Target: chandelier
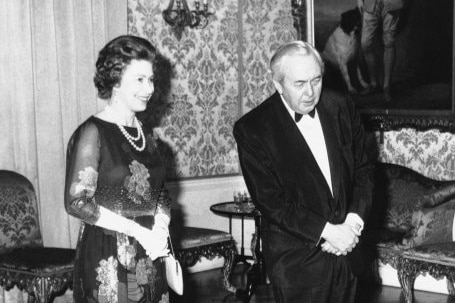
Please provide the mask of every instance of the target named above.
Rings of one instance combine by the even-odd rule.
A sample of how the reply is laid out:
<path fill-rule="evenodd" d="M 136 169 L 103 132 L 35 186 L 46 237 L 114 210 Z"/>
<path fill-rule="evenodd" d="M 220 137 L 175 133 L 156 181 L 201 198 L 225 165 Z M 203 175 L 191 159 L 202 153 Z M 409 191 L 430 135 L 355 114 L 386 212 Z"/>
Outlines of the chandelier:
<path fill-rule="evenodd" d="M 170 0 L 169 4 L 167 9 L 163 11 L 163 17 L 166 22 L 172 27 L 176 37 L 179 41 L 182 37 L 182 33 L 185 27 L 196 28 L 205 28 L 208 23 L 208 17 L 213 14 L 208 12 L 208 4 L 207 0 L 202 0 L 203 9 L 200 8 L 200 0 L 194 0 L 195 10 L 191 11 L 186 1 L 187 0 L 176 0 L 176 7 L 174 10 L 174 0 Z"/>

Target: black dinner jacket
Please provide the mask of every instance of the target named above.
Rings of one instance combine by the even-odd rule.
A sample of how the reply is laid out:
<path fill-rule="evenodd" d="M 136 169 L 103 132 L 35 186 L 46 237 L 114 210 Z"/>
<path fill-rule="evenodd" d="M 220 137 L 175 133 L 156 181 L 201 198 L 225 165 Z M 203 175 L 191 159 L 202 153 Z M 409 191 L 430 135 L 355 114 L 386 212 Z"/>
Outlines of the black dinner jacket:
<path fill-rule="evenodd" d="M 237 142 L 241 168 L 248 189 L 257 207 L 262 214 L 263 242 L 263 251 L 268 272 L 273 284 L 283 287 L 301 285 L 308 287 L 316 286 L 323 282 L 332 263 L 328 261 L 336 256 L 320 251 L 320 236 L 326 223 L 340 224 L 344 222 L 347 213 L 352 212 L 357 214 L 365 221 L 371 202 L 371 177 L 372 167 L 366 154 L 365 133 L 359 116 L 350 100 L 331 91 L 324 90 L 316 108 L 319 116 L 325 139 L 330 166 L 333 195 L 312 153 L 294 121 L 284 105 L 278 93 L 276 93 L 238 120 L 234 126 L 234 136 Z"/>

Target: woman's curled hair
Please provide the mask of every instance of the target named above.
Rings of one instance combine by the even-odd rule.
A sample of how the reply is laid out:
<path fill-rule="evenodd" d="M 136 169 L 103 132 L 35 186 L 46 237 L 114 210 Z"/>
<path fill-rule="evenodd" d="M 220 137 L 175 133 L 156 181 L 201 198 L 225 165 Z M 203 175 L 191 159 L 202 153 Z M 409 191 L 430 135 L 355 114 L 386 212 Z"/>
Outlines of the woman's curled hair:
<path fill-rule="evenodd" d="M 120 82 L 125 68 L 130 64 L 132 60 L 145 60 L 151 62 L 154 70 L 155 68 L 156 48 L 147 40 L 140 37 L 129 35 L 124 35 L 116 38 L 107 43 L 99 53 L 96 63 L 96 72 L 94 78 L 94 82 L 98 92 L 98 97 L 102 99 L 109 99 L 112 94 L 112 88 Z"/>

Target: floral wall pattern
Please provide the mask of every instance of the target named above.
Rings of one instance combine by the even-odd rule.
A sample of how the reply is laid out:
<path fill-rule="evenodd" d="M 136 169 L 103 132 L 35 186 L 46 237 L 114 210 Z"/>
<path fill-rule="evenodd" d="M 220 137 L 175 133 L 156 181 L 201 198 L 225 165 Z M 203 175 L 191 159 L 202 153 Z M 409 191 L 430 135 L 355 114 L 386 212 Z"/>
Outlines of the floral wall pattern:
<path fill-rule="evenodd" d="M 162 11 L 167 8 L 168 1 L 137 0 L 128 0 L 128 33 L 148 38 L 170 62 L 173 67 L 173 75 L 170 92 L 167 99 L 168 105 L 157 111 L 163 114 L 157 129 L 158 136 L 170 147 L 165 155 L 170 178 L 207 177 L 240 173 L 236 147 L 232 134 L 232 126 L 239 117 L 259 104 L 274 91 L 268 72 L 268 63 L 271 55 L 279 45 L 296 38 L 289 0 L 209 0 L 209 11 L 214 13 L 205 29 L 185 29 L 181 41 L 177 40 L 170 26 L 163 21 Z M 384 132 L 384 144 L 379 144 L 379 161 L 404 165 L 434 179 L 455 179 L 455 135 L 448 133 L 442 133 L 437 130 L 419 132 L 413 129 L 403 129 L 399 131 Z M 193 6 L 193 0 L 188 0 L 189 5 Z M 379 143 L 379 134 L 375 136 Z"/>
<path fill-rule="evenodd" d="M 217 0 L 209 1 L 209 11 L 214 13 L 205 29 L 185 29 L 180 42 L 175 36 L 170 26 L 163 21 L 162 11 L 167 8 L 168 1 L 128 0 L 128 33 L 148 38 L 170 62 L 173 68 L 173 74 L 170 91 L 157 132 L 159 137 L 170 147 L 165 155 L 170 178 L 205 177 L 234 174 L 240 173 L 235 141 L 232 135 L 233 124 L 242 114 L 253 108 L 274 91 L 267 72 L 270 55 L 281 43 L 294 40 L 296 36 L 292 21 L 290 1 L 284 0 Z M 193 0 L 188 0 L 188 4 L 193 8 Z"/>
<path fill-rule="evenodd" d="M 455 136 L 451 133 L 444 133 L 437 130 L 431 130 L 420 132 L 414 129 L 406 128 L 398 131 L 390 131 L 384 133 L 384 143 L 379 145 L 379 161 L 389 163 L 398 164 L 412 169 L 428 177 L 439 180 L 455 180 Z M 377 134 L 377 142 L 379 142 L 379 134 Z"/>
<path fill-rule="evenodd" d="M 277 48 L 282 44 L 296 39 L 297 35 L 296 31 L 293 26 L 293 20 L 291 12 L 290 1 L 266 0 L 251 0 L 244 1 L 242 6 L 243 16 L 244 42 L 242 64 L 244 70 L 242 83 L 243 87 L 242 92 L 242 113 L 245 113 L 254 108 L 275 91 L 271 80 L 271 76 L 268 72 L 270 58 Z"/>

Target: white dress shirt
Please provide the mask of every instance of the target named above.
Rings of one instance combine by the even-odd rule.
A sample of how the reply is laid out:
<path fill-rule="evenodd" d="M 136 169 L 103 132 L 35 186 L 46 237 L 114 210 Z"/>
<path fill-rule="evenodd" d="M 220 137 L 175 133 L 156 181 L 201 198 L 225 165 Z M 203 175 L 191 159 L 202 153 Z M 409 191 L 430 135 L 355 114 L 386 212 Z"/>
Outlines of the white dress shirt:
<path fill-rule="evenodd" d="M 321 124 L 319 118 L 317 110 L 316 109 L 314 118 L 312 118 L 308 115 L 303 115 L 300 121 L 296 123 L 298 128 L 308 145 L 319 167 L 323 174 L 333 196 L 330 167 L 329 162 L 325 140 Z M 287 109 L 293 120 L 295 113 L 282 98 L 283 103 Z"/>

